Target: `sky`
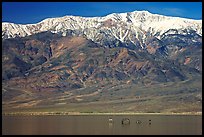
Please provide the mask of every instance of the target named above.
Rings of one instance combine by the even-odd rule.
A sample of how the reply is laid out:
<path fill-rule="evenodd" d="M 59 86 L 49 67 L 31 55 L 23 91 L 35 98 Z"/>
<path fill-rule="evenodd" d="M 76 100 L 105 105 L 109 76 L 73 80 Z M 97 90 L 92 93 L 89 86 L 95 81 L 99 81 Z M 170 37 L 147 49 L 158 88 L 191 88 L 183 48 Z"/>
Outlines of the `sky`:
<path fill-rule="evenodd" d="M 202 19 L 202 2 L 2 2 L 2 22 L 10 22 L 20 24 L 28 24 L 37 23 L 47 18 L 56 17 L 61 17 L 67 15 L 71 15 L 88 17 L 101 16 L 105 16 L 111 13 L 119 13 L 137 11 L 144 10 L 148 11 L 152 13 L 170 16 L 174 16 L 187 18 L 194 19 Z"/>

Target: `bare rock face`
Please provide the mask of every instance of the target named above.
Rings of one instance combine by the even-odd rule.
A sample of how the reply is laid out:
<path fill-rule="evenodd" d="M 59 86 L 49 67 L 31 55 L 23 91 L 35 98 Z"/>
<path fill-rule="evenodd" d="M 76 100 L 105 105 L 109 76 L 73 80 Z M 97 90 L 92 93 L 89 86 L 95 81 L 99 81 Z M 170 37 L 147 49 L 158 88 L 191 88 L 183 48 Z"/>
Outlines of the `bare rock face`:
<path fill-rule="evenodd" d="M 107 16 L 90 18 L 68 16 L 57 18 L 46 19 L 39 23 L 30 25 L 23 25 L 8 23 L 2 23 L 2 83 L 6 88 L 19 89 L 12 92 L 5 90 L 3 93 L 3 99 L 9 100 L 11 98 L 15 101 L 24 97 L 18 94 L 24 94 L 30 106 L 38 104 L 42 105 L 44 102 L 41 100 L 42 96 L 48 97 L 59 96 L 64 92 L 68 94 L 62 96 L 61 100 L 69 100 L 62 103 L 81 101 L 89 101 L 92 96 L 98 95 L 99 97 L 93 99 L 97 100 L 112 97 L 112 93 L 108 92 L 114 88 L 114 92 L 123 91 L 114 95 L 121 99 L 130 93 L 132 98 L 137 94 L 143 94 L 144 91 L 137 93 L 137 90 L 133 92 L 124 92 L 123 89 L 126 86 L 136 85 L 143 86 L 140 89 L 157 85 L 162 85 L 176 83 L 182 84 L 186 82 L 191 82 L 202 77 L 202 26 L 201 21 L 170 17 L 143 12 L 136 11 L 131 13 L 111 14 Z M 197 99 L 197 93 L 203 87 L 188 89 L 184 87 L 182 90 L 175 88 L 175 94 L 183 92 L 190 92 L 193 100 Z M 169 91 L 160 93 L 160 88 L 157 96 L 168 95 Z M 149 92 L 150 97 L 154 96 L 158 92 Z M 57 98 L 55 101 L 47 100 L 50 104 L 58 102 Z M 124 85 L 117 89 L 115 85 Z M 103 98 L 101 94 L 109 94 Z M 77 95 L 82 92 L 87 95 Z M 183 97 L 189 101 L 189 96 Z M 200 82 L 193 85 L 199 86 Z M 125 119 L 123 123 L 129 123 Z M 34 104 L 34 100 L 38 100 Z M 85 89 L 88 87 L 92 89 Z"/>

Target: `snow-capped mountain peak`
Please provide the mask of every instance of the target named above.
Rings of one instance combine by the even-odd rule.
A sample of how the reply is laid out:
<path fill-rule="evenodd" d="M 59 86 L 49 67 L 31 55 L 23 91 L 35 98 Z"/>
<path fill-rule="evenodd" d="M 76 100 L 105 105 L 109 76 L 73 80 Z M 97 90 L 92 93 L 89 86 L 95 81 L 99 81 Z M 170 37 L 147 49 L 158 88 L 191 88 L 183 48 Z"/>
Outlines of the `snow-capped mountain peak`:
<path fill-rule="evenodd" d="M 202 20 L 196 20 L 177 17 L 172 17 L 161 15 L 151 13 L 147 11 L 132 11 L 134 12 L 120 13 L 113 13 L 106 16 L 100 17 L 89 17 L 71 16 L 67 16 L 55 18 L 47 18 L 36 24 L 24 24 L 26 25 L 3 22 L 2 25 L 2 38 L 5 39 L 9 38 L 22 37 L 38 33 L 45 31 L 50 31 L 54 33 L 62 33 L 64 37 L 68 30 L 72 30 L 82 34 L 93 41 L 97 43 L 109 42 L 109 45 L 113 43 L 110 41 L 116 41 L 124 43 L 131 43 L 135 45 L 139 40 L 141 48 L 144 43 L 147 37 L 155 37 L 161 39 L 164 34 L 168 34 L 166 32 L 173 29 L 177 30 L 176 34 L 182 34 L 184 31 L 181 30 L 194 31 L 199 35 L 202 36 Z M 172 30 L 171 34 L 174 32 Z"/>

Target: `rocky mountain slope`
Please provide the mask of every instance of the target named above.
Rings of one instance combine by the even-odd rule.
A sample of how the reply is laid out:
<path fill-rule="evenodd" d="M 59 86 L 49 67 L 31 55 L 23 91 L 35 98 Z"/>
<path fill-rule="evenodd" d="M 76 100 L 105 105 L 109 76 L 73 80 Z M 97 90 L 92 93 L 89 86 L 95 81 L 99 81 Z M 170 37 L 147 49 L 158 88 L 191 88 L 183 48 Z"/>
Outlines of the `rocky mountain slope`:
<path fill-rule="evenodd" d="M 162 112 L 169 111 L 173 112 L 192 111 L 200 111 L 202 108 L 200 104 L 202 100 L 202 86 L 201 82 L 202 74 L 202 26 L 201 21 L 171 17 L 153 14 L 145 11 L 135 11 L 135 12 L 115 14 L 111 14 L 104 17 L 97 17 L 89 18 L 69 16 L 58 18 L 53 18 L 44 20 L 37 24 L 21 25 L 9 23 L 2 23 L 2 60 L 3 108 L 25 108 L 62 105 L 64 107 L 71 103 L 77 104 L 96 103 L 96 106 L 100 108 L 97 104 L 113 101 L 112 104 L 118 109 L 110 109 L 110 111 L 123 111 L 125 110 L 137 112 L 157 111 Z M 128 109 L 119 107 L 117 102 L 121 101 L 127 105 Z M 151 103 L 155 105 L 147 110 L 143 106 Z M 166 100 L 165 106 L 161 104 L 163 100 Z M 155 102 L 156 100 L 160 100 L 161 102 Z M 184 108 L 181 107 L 185 104 Z M 137 108 L 133 107 L 134 104 Z"/>

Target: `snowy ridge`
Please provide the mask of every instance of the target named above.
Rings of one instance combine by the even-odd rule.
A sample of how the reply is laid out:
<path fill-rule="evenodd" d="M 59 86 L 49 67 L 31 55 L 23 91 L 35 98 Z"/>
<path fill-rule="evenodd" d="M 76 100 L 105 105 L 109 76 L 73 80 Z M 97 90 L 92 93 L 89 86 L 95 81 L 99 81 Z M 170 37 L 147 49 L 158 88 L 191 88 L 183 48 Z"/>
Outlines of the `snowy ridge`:
<path fill-rule="evenodd" d="M 36 24 L 29 24 L 25 25 L 3 22 L 2 25 L 2 38 L 5 39 L 9 38 L 22 37 L 26 36 L 45 31 L 50 31 L 54 33 L 62 33 L 65 37 L 67 30 L 76 30 L 85 35 L 87 38 L 99 43 L 102 41 L 115 41 L 113 40 L 119 41 L 123 43 L 130 43 L 134 44 L 138 42 L 142 43 L 139 45 L 143 48 L 142 46 L 146 39 L 146 37 L 150 37 L 154 36 L 160 39 L 163 34 L 167 34 L 166 31 L 174 29 L 178 31 L 171 31 L 168 33 L 179 34 L 183 34 L 192 30 L 196 32 L 198 35 L 202 36 L 202 20 L 196 20 L 176 17 L 172 17 L 155 14 L 150 13 L 147 11 L 133 11 L 135 12 L 121 13 L 113 13 L 103 17 L 89 17 L 71 16 L 67 16 L 56 18 L 49 18 L 42 21 Z"/>

